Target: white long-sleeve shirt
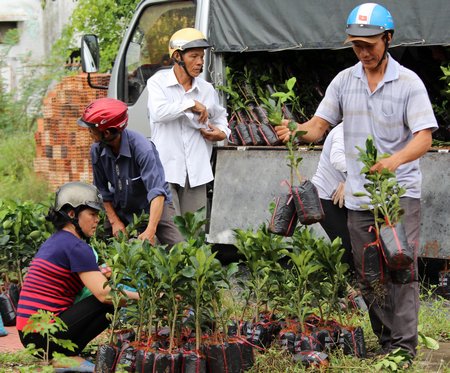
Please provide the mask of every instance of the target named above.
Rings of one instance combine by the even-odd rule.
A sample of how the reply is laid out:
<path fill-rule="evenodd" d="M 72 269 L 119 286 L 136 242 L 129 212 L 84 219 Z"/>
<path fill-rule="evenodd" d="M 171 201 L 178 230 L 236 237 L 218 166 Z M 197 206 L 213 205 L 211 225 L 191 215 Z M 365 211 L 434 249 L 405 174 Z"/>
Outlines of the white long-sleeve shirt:
<path fill-rule="evenodd" d="M 340 182 L 345 182 L 346 178 L 346 165 L 344 141 L 343 124 L 341 123 L 332 129 L 325 140 L 317 169 L 315 174 L 311 180 L 314 183 L 318 190 L 319 196 L 321 199 L 330 200 L 332 195 Z"/>
<path fill-rule="evenodd" d="M 207 107 L 209 118 L 209 123 L 215 125 L 229 137 L 230 131 L 227 124 L 226 109 L 220 105 L 218 95 L 213 86 L 202 78 L 194 78 L 192 88 L 186 91 L 176 78 L 173 69 L 159 71 L 148 80 L 147 85 L 149 94 L 148 107 L 152 140 L 156 146 L 165 172 L 167 182 L 177 184 L 184 187 L 186 178 L 188 175 L 190 187 L 194 187 L 205 184 L 214 179 L 210 162 L 213 142 L 203 139 L 199 129 L 208 127 L 198 121 L 198 116 L 189 109 L 195 105 L 194 99 Z"/>

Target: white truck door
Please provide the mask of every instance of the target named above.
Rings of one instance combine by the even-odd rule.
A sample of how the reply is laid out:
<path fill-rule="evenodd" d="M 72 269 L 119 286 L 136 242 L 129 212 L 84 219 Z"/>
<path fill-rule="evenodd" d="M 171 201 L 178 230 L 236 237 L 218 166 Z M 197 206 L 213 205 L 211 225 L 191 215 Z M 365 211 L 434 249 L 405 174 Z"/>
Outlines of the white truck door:
<path fill-rule="evenodd" d="M 146 81 L 157 71 L 164 68 L 169 68 L 168 47 L 169 40 L 172 34 L 179 29 L 186 27 L 195 27 L 196 6 L 194 1 L 175 1 L 157 2 L 149 0 L 141 3 L 137 9 L 124 38 L 114 65 L 108 92 L 108 96 L 123 100 L 129 107 L 129 128 L 150 137 L 150 131 L 147 107 L 148 94 L 146 88 Z"/>

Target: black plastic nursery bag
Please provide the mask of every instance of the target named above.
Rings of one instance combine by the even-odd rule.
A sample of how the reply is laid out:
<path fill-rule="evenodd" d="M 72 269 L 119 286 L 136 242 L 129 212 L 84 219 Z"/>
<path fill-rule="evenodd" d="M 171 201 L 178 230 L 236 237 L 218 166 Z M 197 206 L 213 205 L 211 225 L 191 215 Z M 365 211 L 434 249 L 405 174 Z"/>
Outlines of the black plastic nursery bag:
<path fill-rule="evenodd" d="M 181 371 L 182 357 L 181 353 L 172 353 L 174 354 L 164 353 L 160 352 L 155 354 L 154 364 L 152 373 L 177 373 Z"/>
<path fill-rule="evenodd" d="M 363 329 L 360 327 L 353 328 L 349 327 L 342 327 L 339 341 L 343 349 L 344 354 L 348 355 L 352 355 L 359 358 L 366 358 L 366 349 L 364 336 Z"/>
<path fill-rule="evenodd" d="M 281 141 L 275 131 L 273 127 L 269 124 L 261 124 L 258 128 L 262 135 L 266 141 L 267 145 L 274 146 L 281 144 Z"/>
<path fill-rule="evenodd" d="M 413 282 L 418 281 L 418 273 L 417 268 L 415 265 L 415 263 L 411 263 L 409 267 L 405 269 L 397 270 L 391 270 L 390 273 L 391 281 L 395 284 L 407 284 Z"/>
<path fill-rule="evenodd" d="M 306 367 L 323 368 L 327 367 L 329 364 L 328 360 L 328 356 L 326 353 L 317 351 L 302 351 L 295 354 L 293 360 L 302 362 Z"/>
<path fill-rule="evenodd" d="M 294 353 L 295 351 L 295 345 L 296 339 L 297 337 L 295 332 L 290 330 L 286 330 L 288 331 L 281 331 L 279 337 L 279 343 L 282 349 L 289 351 L 290 353 Z"/>
<path fill-rule="evenodd" d="M 208 372 L 221 373 L 237 373 L 241 372 L 241 365 L 240 350 L 237 344 L 225 342 L 226 343 L 214 345 L 209 345 L 206 350 L 207 352 L 207 368 Z"/>
<path fill-rule="evenodd" d="M 6 291 L 0 294 L 0 313 L 3 320 L 4 325 L 7 326 L 14 326 L 16 323 L 16 314 L 17 310 L 16 305 L 14 301 L 11 297 L 8 290 L 6 290 Z"/>
<path fill-rule="evenodd" d="M 235 120 L 231 120 L 228 125 L 230 130 L 230 133 L 228 143 L 231 145 L 237 145 L 235 146 L 241 145 L 241 142 L 237 132 L 236 126 L 237 124 Z"/>
<path fill-rule="evenodd" d="M 404 227 L 402 223 L 398 223 L 392 226 L 384 225 L 380 228 L 379 234 L 382 248 L 386 263 L 389 268 L 397 270 L 408 268 L 414 260 L 414 249 L 408 243 Z"/>
<path fill-rule="evenodd" d="M 270 223 L 268 228 L 270 232 L 279 235 L 288 237 L 292 236 L 295 230 L 297 223 L 297 213 L 294 201 L 291 194 L 288 194 L 276 197 L 275 202 L 275 207 L 271 217 Z"/>
<path fill-rule="evenodd" d="M 384 282 L 385 278 L 385 271 L 383 258 L 380 247 L 376 241 L 372 243 L 367 245 L 364 249 L 362 264 L 362 277 L 365 282 L 370 283 L 377 282 Z"/>
<path fill-rule="evenodd" d="M 253 146 L 254 145 L 265 145 L 265 141 L 258 130 L 258 128 L 259 126 L 255 123 L 252 122 L 248 124 L 248 128 L 249 134 L 252 139 Z"/>
<path fill-rule="evenodd" d="M 238 346 L 240 353 L 240 363 L 241 371 L 245 371 L 251 368 L 254 364 L 254 350 L 252 346 L 245 340 L 239 340 L 234 343 Z"/>
<path fill-rule="evenodd" d="M 262 125 L 264 124 L 267 125 L 269 124 L 268 114 L 266 109 L 258 105 L 256 105 L 250 104 L 249 106 L 259 123 Z"/>
<path fill-rule="evenodd" d="M 129 372 L 133 372 L 135 371 L 136 361 L 136 356 L 137 350 L 132 346 L 127 343 L 122 346 L 122 347 L 116 359 L 117 361 L 116 365 L 119 366 L 119 365 Z"/>
<path fill-rule="evenodd" d="M 240 143 L 243 145 L 252 145 L 253 143 L 253 141 L 250 135 L 249 130 L 247 125 L 243 123 L 240 123 L 235 126 L 239 139 Z"/>
<path fill-rule="evenodd" d="M 319 222 L 324 219 L 324 214 L 321 203 L 316 186 L 309 180 L 304 180 L 300 186 L 293 186 L 292 189 L 293 194 L 299 222 L 304 225 L 308 225 L 313 224 Z"/>
<path fill-rule="evenodd" d="M 136 353 L 136 359 L 135 364 L 136 368 L 135 371 L 141 373 L 153 373 L 154 362 L 155 358 L 155 353 L 151 351 L 145 350 L 138 350 Z"/>
<path fill-rule="evenodd" d="M 322 345 L 317 338 L 317 336 L 315 332 L 311 333 L 312 334 L 301 333 L 296 336 L 296 338 L 294 346 L 294 353 L 298 353 L 302 351 L 324 351 L 324 349 Z"/>
<path fill-rule="evenodd" d="M 116 365 L 116 358 L 118 353 L 118 349 L 114 346 L 108 345 L 100 345 L 97 352 L 94 373 L 110 373 L 115 371 Z"/>
<path fill-rule="evenodd" d="M 189 351 L 191 352 L 187 352 L 183 353 L 182 361 L 182 365 L 181 372 L 184 373 L 205 373 L 207 372 L 206 365 L 206 358 L 194 352 Z"/>

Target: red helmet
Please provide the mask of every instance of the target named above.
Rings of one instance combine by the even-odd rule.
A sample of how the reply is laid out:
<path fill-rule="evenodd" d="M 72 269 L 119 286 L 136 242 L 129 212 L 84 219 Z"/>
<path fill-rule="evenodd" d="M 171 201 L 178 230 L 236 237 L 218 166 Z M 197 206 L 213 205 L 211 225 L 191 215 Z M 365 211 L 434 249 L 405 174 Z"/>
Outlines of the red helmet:
<path fill-rule="evenodd" d="M 116 99 L 110 98 L 102 98 L 94 101 L 86 107 L 82 116 L 77 122 L 80 126 L 90 128 L 96 128 L 102 132 L 108 129 L 114 128 L 121 131 L 127 126 L 128 120 L 128 108 L 126 104 Z"/>

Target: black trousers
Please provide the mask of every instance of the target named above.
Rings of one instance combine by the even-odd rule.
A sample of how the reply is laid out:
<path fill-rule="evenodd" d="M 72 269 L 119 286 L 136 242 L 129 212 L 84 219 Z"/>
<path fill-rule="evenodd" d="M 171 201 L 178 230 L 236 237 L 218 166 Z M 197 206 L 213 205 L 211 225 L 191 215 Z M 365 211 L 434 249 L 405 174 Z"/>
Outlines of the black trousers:
<path fill-rule="evenodd" d="M 324 218 L 320 223 L 331 241 L 338 237 L 340 237 L 342 241 L 342 245 L 345 251 L 341 260 L 349 265 L 349 271 L 351 276 L 354 277 L 355 270 L 352 251 L 350 236 L 347 224 L 347 209 L 345 206 L 341 208 L 330 200 L 321 199 L 322 207 L 325 214 Z"/>
<path fill-rule="evenodd" d="M 102 303 L 93 296 L 89 296 L 74 305 L 59 315 L 59 318 L 62 319 L 68 328 L 66 331 L 58 332 L 53 335 L 58 339 L 63 339 L 70 340 L 78 346 L 72 351 L 68 350 L 54 343 L 50 343 L 49 352 L 49 358 L 55 352 L 61 353 L 70 356 L 75 356 L 80 354 L 89 342 L 97 336 L 109 326 L 110 322 L 106 317 L 106 313 L 113 313 L 113 306 Z M 25 336 L 23 332 L 19 330 L 19 334 L 22 344 L 26 346 L 31 343 L 35 344 L 36 348 L 40 348 L 47 349 L 46 339 L 38 333 L 30 333 Z"/>

